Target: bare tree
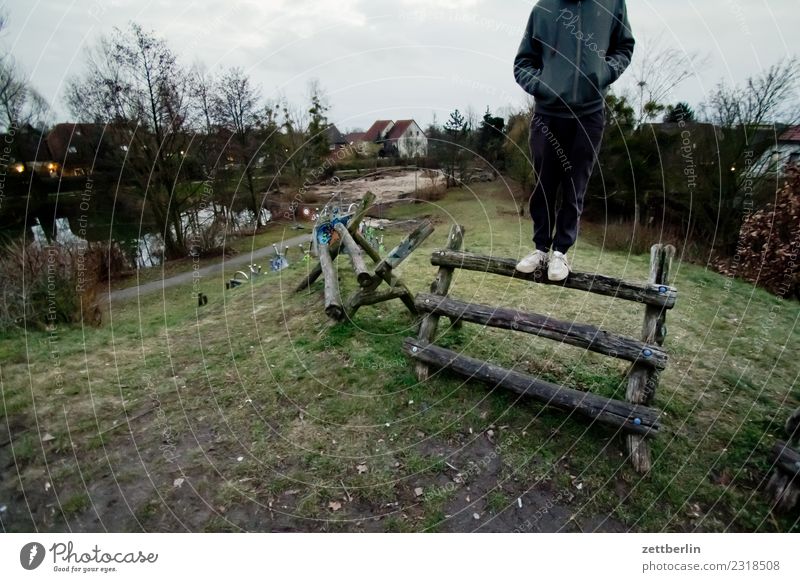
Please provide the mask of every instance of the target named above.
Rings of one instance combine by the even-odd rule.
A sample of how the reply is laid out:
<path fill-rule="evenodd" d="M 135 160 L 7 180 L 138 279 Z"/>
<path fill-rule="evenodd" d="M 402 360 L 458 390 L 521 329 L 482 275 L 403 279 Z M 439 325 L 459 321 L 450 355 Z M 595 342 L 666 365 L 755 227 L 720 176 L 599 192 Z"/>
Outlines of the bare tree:
<path fill-rule="evenodd" d="M 12 127 L 21 128 L 30 126 L 36 129 L 43 130 L 49 110 L 46 100 L 32 86 L 24 73 L 16 63 L 11 55 L 4 48 L 0 58 L 0 116 L 0 126 L 5 131 Z M 0 12 L 0 34 L 7 25 L 7 17 L 5 12 Z"/>
<path fill-rule="evenodd" d="M 633 101 L 637 114 L 636 125 L 649 122 L 663 112 L 672 92 L 685 81 L 697 73 L 704 65 L 708 58 L 700 58 L 698 53 L 687 53 L 666 44 L 663 35 L 651 41 L 644 41 L 644 46 L 636 51 L 633 64 L 630 69 L 635 86 Z"/>
<path fill-rule="evenodd" d="M 216 92 L 213 98 L 213 117 L 217 125 L 231 132 L 231 139 L 227 149 L 242 167 L 249 197 L 248 206 L 255 215 L 258 227 L 262 226 L 262 205 L 257 196 L 254 172 L 255 157 L 260 150 L 257 138 L 257 130 L 261 121 L 260 116 L 263 112 L 260 87 L 254 86 L 241 68 L 234 67 L 222 74 L 216 86 Z"/>
<path fill-rule="evenodd" d="M 763 155 L 776 141 L 785 124 L 796 124 L 800 119 L 797 97 L 800 63 L 796 57 L 782 60 L 737 87 L 720 83 L 702 108 L 705 120 L 715 125 L 720 137 L 697 150 L 699 163 L 718 168 L 716 172 L 708 172 L 706 179 L 709 185 L 706 206 L 716 214 L 717 229 L 726 226 L 727 232 L 722 230 L 722 240 L 733 249 L 739 238 L 742 221 L 754 207 L 759 207 L 774 197 L 780 186 L 777 182 L 779 175 L 769 175 L 759 162 Z M 698 199 L 686 201 L 697 205 Z"/>
<path fill-rule="evenodd" d="M 138 186 L 163 234 L 167 254 L 171 257 L 184 256 L 187 250 L 181 213 L 192 203 L 192 191 L 178 187 L 181 180 L 185 153 L 191 144 L 190 103 L 191 90 L 190 77 L 166 42 L 132 22 L 126 30 L 117 29 L 111 37 L 102 37 L 95 49 L 87 52 L 85 73 L 68 81 L 67 102 L 74 115 L 84 121 L 109 124 L 108 130 L 114 144 L 129 149 L 124 166 Z"/>
<path fill-rule="evenodd" d="M 703 107 L 706 119 L 724 130 L 726 138 L 720 146 L 720 157 L 724 168 L 731 168 L 732 175 L 731 188 L 736 192 L 740 191 L 745 181 L 761 181 L 766 177 L 765 173 L 742 171 L 746 166 L 743 159 L 746 155 L 751 159 L 766 144 L 762 138 L 766 134 L 771 134 L 775 140 L 776 126 L 797 124 L 800 120 L 800 104 L 797 98 L 800 87 L 800 60 L 796 57 L 783 59 L 758 75 L 750 78 L 741 86 L 729 86 L 724 83 L 719 84 Z"/>

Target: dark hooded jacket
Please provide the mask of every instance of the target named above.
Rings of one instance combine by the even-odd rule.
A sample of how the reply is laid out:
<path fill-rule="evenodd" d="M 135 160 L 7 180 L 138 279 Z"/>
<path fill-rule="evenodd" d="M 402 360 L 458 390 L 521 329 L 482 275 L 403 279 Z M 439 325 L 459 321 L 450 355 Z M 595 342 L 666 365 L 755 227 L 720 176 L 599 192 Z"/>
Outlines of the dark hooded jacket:
<path fill-rule="evenodd" d="M 635 42 L 629 25 L 625 0 L 540 0 L 533 8 L 514 65 L 515 80 L 524 90 L 535 98 L 536 112 L 561 117 L 578 117 L 596 112 L 604 107 L 604 100 L 608 87 L 619 78 L 631 61 Z"/>

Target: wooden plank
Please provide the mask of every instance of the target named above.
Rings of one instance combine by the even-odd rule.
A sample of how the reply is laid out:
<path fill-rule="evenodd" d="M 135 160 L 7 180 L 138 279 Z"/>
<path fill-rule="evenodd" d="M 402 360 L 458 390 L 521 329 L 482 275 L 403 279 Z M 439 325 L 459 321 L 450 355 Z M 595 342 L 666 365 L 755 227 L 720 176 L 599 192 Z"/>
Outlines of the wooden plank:
<path fill-rule="evenodd" d="M 325 311 L 328 316 L 338 321 L 344 320 L 344 311 L 341 300 L 338 281 L 338 274 L 334 266 L 328 245 L 319 245 L 320 263 L 324 279 L 324 283 Z"/>
<path fill-rule="evenodd" d="M 647 367 L 664 369 L 668 359 L 667 354 L 659 347 L 605 331 L 590 325 L 561 321 L 539 314 L 527 313 L 512 309 L 467 303 L 450 298 L 429 294 L 419 294 L 416 300 L 417 310 L 496 328 L 517 331 L 560 342 L 612 357 L 633 362 L 638 362 Z"/>
<path fill-rule="evenodd" d="M 440 250 L 433 253 L 431 263 L 435 266 L 444 266 L 485 273 L 490 273 L 543 284 L 560 286 L 571 289 L 581 290 L 593 293 L 670 309 L 674 308 L 677 298 L 677 290 L 667 285 L 645 284 L 632 283 L 597 274 L 573 272 L 564 282 L 551 282 L 541 270 L 527 275 L 516 271 L 517 260 L 492 257 L 470 253 Z"/>
<path fill-rule="evenodd" d="M 500 387 L 522 395 L 531 397 L 547 405 L 570 410 L 601 423 L 610 425 L 644 436 L 652 436 L 658 432 L 659 424 L 659 412 L 650 408 L 610 399 L 590 393 L 563 387 L 531 376 L 499 367 L 480 360 L 461 355 L 453 351 L 431 344 L 426 344 L 412 338 L 407 338 L 404 343 L 404 351 L 412 358 L 438 368 L 449 370 L 467 378 L 485 383 L 493 387 Z"/>
<path fill-rule="evenodd" d="M 626 400 L 636 405 L 650 405 L 654 400 L 659 380 L 658 372 L 638 362 L 633 364 L 629 372 L 626 393 Z M 651 249 L 649 284 L 665 287 L 668 283 L 672 260 L 675 255 L 675 248 L 671 246 L 654 245 Z M 642 330 L 642 342 L 663 346 L 666 335 L 665 318 L 666 306 L 647 305 Z M 638 473 L 648 473 L 652 467 L 649 445 L 637 435 L 626 435 L 626 445 L 632 464 Z"/>
<path fill-rule="evenodd" d="M 368 269 L 365 262 L 363 251 L 357 244 L 346 227 L 342 224 L 337 224 L 335 227 L 336 232 L 340 235 L 341 242 L 347 250 L 350 257 L 351 263 L 359 284 L 362 287 L 368 287 L 372 280 L 373 275 Z"/>
<path fill-rule="evenodd" d="M 449 267 L 440 267 L 436 277 L 431 286 L 431 293 L 440 296 L 447 296 L 452 282 L 454 269 Z M 420 324 L 418 339 L 426 343 L 433 342 L 438 327 L 439 315 L 432 313 L 427 313 Z M 449 251 L 457 251 L 462 248 L 465 232 L 465 227 L 455 224 L 451 228 L 446 247 Z M 428 379 L 430 372 L 429 366 L 423 362 L 417 361 L 415 367 L 416 375 L 420 382 Z M 451 321 L 459 321 L 457 318 Z"/>
<path fill-rule="evenodd" d="M 352 233 L 357 232 L 359 226 L 366 216 L 375 201 L 375 194 L 371 192 L 367 192 L 360 202 L 358 208 L 351 219 L 348 224 L 348 230 Z M 321 263 L 318 262 L 316 266 L 310 270 L 306 277 L 302 279 L 295 289 L 295 292 L 300 292 L 310 287 L 322 274 L 322 270 Z M 338 256 L 340 248 L 340 243 L 335 243 L 329 250 L 331 258 L 334 261 Z"/>
<path fill-rule="evenodd" d="M 396 268 L 406 259 L 435 231 L 433 224 L 427 220 L 421 224 L 411 233 L 381 261 L 375 269 L 376 275 L 380 277 Z"/>

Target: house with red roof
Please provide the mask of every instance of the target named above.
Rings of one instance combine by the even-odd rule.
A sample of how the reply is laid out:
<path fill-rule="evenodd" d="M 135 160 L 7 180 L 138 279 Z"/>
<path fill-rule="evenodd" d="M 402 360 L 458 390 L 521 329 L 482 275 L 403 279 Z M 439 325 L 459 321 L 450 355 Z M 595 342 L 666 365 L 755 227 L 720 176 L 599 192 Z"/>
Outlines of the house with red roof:
<path fill-rule="evenodd" d="M 424 157 L 427 155 L 428 147 L 428 141 L 423 131 L 412 118 L 411 120 L 400 120 L 395 123 L 387 135 L 384 148 L 388 152 L 398 155 L 403 158 Z"/>
<path fill-rule="evenodd" d="M 400 120 L 396 122 L 389 120 L 378 120 L 363 134 L 352 134 L 346 138 L 351 145 L 366 144 L 376 144 L 379 148 L 378 154 L 380 157 L 393 156 L 406 158 L 419 157 L 426 157 L 428 149 L 428 140 L 421 128 L 412 118 L 411 120 Z"/>

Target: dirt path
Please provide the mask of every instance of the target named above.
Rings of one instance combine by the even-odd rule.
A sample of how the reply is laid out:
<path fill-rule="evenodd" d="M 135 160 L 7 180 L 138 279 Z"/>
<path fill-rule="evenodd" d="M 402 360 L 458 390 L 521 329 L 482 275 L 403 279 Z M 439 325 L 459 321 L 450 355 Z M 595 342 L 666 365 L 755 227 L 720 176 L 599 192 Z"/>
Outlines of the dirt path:
<path fill-rule="evenodd" d="M 274 255 L 274 248 L 270 245 L 256 250 L 223 260 L 218 263 L 199 269 L 195 271 L 191 270 L 187 272 L 172 276 L 166 279 L 149 282 L 138 286 L 112 291 L 106 297 L 107 302 L 122 301 L 150 293 L 167 289 L 190 282 L 197 276 L 205 277 L 220 273 L 227 269 L 245 266 L 257 261 Z M 310 242 L 311 234 L 304 234 L 281 242 L 282 247 L 288 246 L 293 247 Z"/>

